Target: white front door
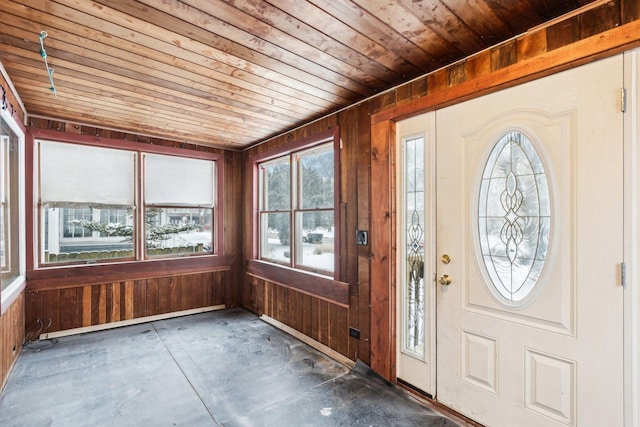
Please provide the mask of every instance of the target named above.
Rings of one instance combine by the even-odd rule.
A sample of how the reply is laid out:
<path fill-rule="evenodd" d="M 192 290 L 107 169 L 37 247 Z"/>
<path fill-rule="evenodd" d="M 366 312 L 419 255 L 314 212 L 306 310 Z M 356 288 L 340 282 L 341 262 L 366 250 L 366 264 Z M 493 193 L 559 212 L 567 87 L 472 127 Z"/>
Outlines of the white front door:
<path fill-rule="evenodd" d="M 619 106 L 622 83 L 622 57 L 617 56 L 443 109 L 436 113 L 437 189 L 436 257 L 437 261 L 437 316 L 437 399 L 473 419 L 491 426 L 619 426 L 623 424 L 623 291 L 620 281 L 620 264 L 623 259 L 623 150 L 622 117 Z M 450 259 L 449 264 L 439 260 L 445 253 Z"/>

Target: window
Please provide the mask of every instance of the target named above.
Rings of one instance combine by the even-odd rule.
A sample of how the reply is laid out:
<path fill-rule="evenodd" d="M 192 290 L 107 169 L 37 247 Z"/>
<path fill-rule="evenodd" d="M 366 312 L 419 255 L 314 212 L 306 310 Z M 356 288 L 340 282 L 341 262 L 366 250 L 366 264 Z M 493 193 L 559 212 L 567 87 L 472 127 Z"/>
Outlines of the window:
<path fill-rule="evenodd" d="M 511 303 L 521 303 L 531 293 L 538 282 L 545 264 L 549 242 L 551 218 L 550 196 L 547 178 L 543 163 L 534 145 L 525 134 L 518 131 L 511 131 L 504 134 L 494 146 L 485 165 L 479 192 L 478 215 L 479 242 L 483 261 L 491 282 L 490 288 L 503 301 Z"/>
<path fill-rule="evenodd" d="M 214 250 L 214 215 L 215 161 L 211 159 L 199 159 L 144 152 L 139 150 L 41 140 L 37 140 L 39 167 L 39 221 L 40 225 L 39 254 L 40 265 L 91 263 L 109 261 L 138 260 L 155 257 L 170 257 L 200 254 L 212 254 Z"/>
<path fill-rule="evenodd" d="M 20 192 L 21 160 L 22 146 L 19 136 L 12 129 L 7 121 L 1 118 L 0 147 L 0 253 L 2 290 L 8 288 L 15 280 L 21 276 L 21 259 L 20 230 L 22 226 L 20 219 L 21 196 Z"/>
<path fill-rule="evenodd" d="M 292 152 L 258 164 L 259 194 L 259 259 L 333 276 L 335 268 L 336 250 L 335 228 L 336 222 L 335 201 L 336 193 L 334 141 L 324 141 L 318 145 Z"/>
<path fill-rule="evenodd" d="M 40 161 L 40 215 L 42 238 L 40 257 L 41 263 L 92 262 L 107 259 L 130 259 L 134 257 L 132 238 L 135 232 L 134 222 L 116 224 L 102 220 L 101 210 L 135 211 L 135 182 L 137 153 L 126 150 L 49 141 L 38 141 Z M 100 237 L 101 232 L 113 237 L 106 240 Z"/>
<path fill-rule="evenodd" d="M 144 197 L 145 211 L 145 246 L 148 257 L 169 254 L 212 252 L 212 242 L 215 163 L 209 160 L 194 159 L 154 154 L 145 154 L 145 193 Z"/>

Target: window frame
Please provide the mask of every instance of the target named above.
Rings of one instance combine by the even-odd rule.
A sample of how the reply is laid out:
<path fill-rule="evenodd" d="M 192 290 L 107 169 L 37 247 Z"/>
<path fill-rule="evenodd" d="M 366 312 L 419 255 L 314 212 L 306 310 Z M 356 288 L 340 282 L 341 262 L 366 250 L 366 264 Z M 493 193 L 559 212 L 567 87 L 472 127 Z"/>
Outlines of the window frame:
<path fill-rule="evenodd" d="M 336 155 L 333 141 L 325 140 L 308 147 L 291 151 L 275 158 L 258 163 L 259 171 L 259 205 L 260 227 L 258 231 L 260 244 L 259 251 L 259 259 L 268 262 L 285 265 L 295 269 L 310 271 L 322 275 L 333 277 L 338 263 L 336 246 L 338 242 L 334 238 L 333 247 L 333 262 L 331 270 L 304 263 L 303 250 L 303 244 L 305 240 L 303 233 L 302 217 L 306 214 L 315 213 L 331 212 L 334 225 L 337 221 L 336 208 L 335 168 L 332 173 L 334 182 L 331 206 L 310 207 L 305 205 L 304 198 L 304 190 L 303 159 L 307 156 L 325 152 L 332 154 L 334 169 Z M 264 245 L 267 240 L 263 234 L 268 228 L 263 222 L 270 215 L 286 215 L 289 219 L 288 236 L 289 247 L 287 260 L 266 256 Z M 278 207 L 270 208 L 267 204 L 267 195 L 265 171 L 269 166 L 279 166 L 287 165 L 289 172 L 289 194 L 288 207 Z"/>
<path fill-rule="evenodd" d="M 14 214 L 18 216 L 18 229 L 13 231 L 17 236 L 17 253 L 11 255 L 18 257 L 17 264 L 18 272 L 6 286 L 0 278 L 0 314 L 5 312 L 26 286 L 26 242 L 25 231 L 26 227 L 25 214 L 25 130 L 6 109 L 2 108 L 0 111 L 0 117 L 5 124 L 14 134 L 17 138 L 17 170 L 14 174 L 10 169 L 9 173 L 13 179 L 17 179 L 17 194 L 12 196 L 17 197 L 17 210 Z M 4 174 L 4 163 L 2 167 Z"/>
<path fill-rule="evenodd" d="M 292 141 L 270 150 L 266 150 L 251 157 L 248 164 L 251 168 L 252 198 L 252 246 L 247 266 L 248 274 L 263 279 L 268 280 L 335 303 L 341 306 L 348 307 L 349 301 L 348 297 L 349 285 L 342 281 L 342 269 L 339 261 L 341 257 L 340 251 L 342 247 L 341 241 L 340 168 L 341 145 L 338 126 L 300 140 Z M 333 207 L 334 217 L 334 268 L 332 273 L 314 271 L 310 268 L 302 268 L 275 262 L 260 258 L 260 216 L 261 212 L 260 189 L 260 165 L 273 160 L 317 147 L 329 142 L 333 143 L 334 165 L 334 203 Z M 289 212 L 293 216 L 294 208 L 293 203 Z M 293 220 L 291 226 L 292 230 L 294 226 Z M 292 246 L 290 252 L 295 250 Z M 296 173 L 292 167 L 292 173 Z"/>
<path fill-rule="evenodd" d="M 42 288 L 58 283 L 83 284 L 97 280 L 130 280 L 171 273 L 209 272 L 230 269 L 231 258 L 223 253 L 223 219 L 224 205 L 221 190 L 224 185 L 224 169 L 223 154 L 201 150 L 191 150 L 176 146 L 167 146 L 77 134 L 63 133 L 47 130 L 29 130 L 27 134 L 26 154 L 27 174 L 27 199 L 32 201 L 32 208 L 26 210 L 27 230 L 27 271 L 30 281 L 30 286 L 35 289 Z M 41 237 L 40 207 L 38 203 L 39 161 L 36 150 L 37 144 L 40 140 L 108 148 L 122 149 L 136 152 L 135 207 L 134 221 L 136 228 L 134 242 L 134 258 L 123 258 L 115 260 L 104 260 L 94 263 L 80 263 L 68 264 L 64 263 L 46 264 L 40 261 Z M 144 247 L 144 203 L 142 191 L 143 177 L 141 173 L 142 153 L 149 153 L 215 161 L 215 173 L 212 242 L 211 252 L 157 257 L 146 257 Z"/>
<path fill-rule="evenodd" d="M 147 199 L 147 187 L 143 185 L 143 193 L 140 198 L 139 214 L 142 219 L 142 225 L 144 227 L 140 229 L 142 243 L 140 248 L 142 252 L 140 256 L 145 259 L 174 258 L 175 254 L 149 254 L 150 249 L 147 239 L 147 209 L 157 209 L 165 211 L 165 215 L 169 215 L 171 210 L 177 210 L 181 209 L 188 210 L 210 210 L 211 230 L 211 245 L 210 250 L 204 253 L 200 252 L 183 252 L 177 255 L 181 257 L 188 256 L 202 256 L 208 254 L 217 255 L 217 238 L 215 230 L 220 228 L 216 217 L 218 208 L 217 200 L 220 194 L 220 189 L 215 185 L 220 177 L 216 176 L 219 168 L 219 162 L 212 159 L 192 156 L 179 156 L 186 159 L 213 161 L 212 177 L 216 181 L 211 189 L 211 193 L 212 200 L 201 203 L 160 203 L 151 201 Z M 146 182 L 147 170 L 147 160 L 150 158 L 145 154 L 158 155 L 162 155 L 171 159 L 175 158 L 175 154 L 170 156 L 165 153 L 152 152 L 147 150 L 140 153 L 140 161 L 142 166 L 140 174 L 140 182 L 143 184 Z"/>

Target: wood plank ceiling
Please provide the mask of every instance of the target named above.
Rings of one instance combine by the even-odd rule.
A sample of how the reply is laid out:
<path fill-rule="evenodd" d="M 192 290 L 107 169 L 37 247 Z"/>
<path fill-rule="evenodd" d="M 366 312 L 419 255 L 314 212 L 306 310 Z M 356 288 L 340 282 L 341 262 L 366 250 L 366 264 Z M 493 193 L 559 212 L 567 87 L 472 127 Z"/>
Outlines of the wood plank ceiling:
<path fill-rule="evenodd" d="M 30 115 L 230 149 L 241 149 L 337 110 L 522 33 L 535 26 L 592 2 L 586 0 L 134 0 L 0 0 L 0 58 Z M 56 92 L 52 92 L 39 41 L 43 30 L 47 33 L 43 41 Z"/>

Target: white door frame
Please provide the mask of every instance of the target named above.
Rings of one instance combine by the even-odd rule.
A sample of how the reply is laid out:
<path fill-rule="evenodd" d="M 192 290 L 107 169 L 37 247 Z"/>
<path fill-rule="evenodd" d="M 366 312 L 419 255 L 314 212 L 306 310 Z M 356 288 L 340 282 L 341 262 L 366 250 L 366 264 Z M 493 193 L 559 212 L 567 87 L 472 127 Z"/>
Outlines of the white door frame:
<path fill-rule="evenodd" d="M 640 426 L 640 292 L 638 288 L 640 281 L 640 204 L 640 49 L 624 53 L 624 82 L 626 93 L 626 106 L 624 124 L 624 198 L 625 202 L 624 211 L 625 222 L 624 227 L 624 261 L 626 265 L 625 295 L 624 302 L 624 370 L 625 382 L 624 387 L 625 427 Z"/>

